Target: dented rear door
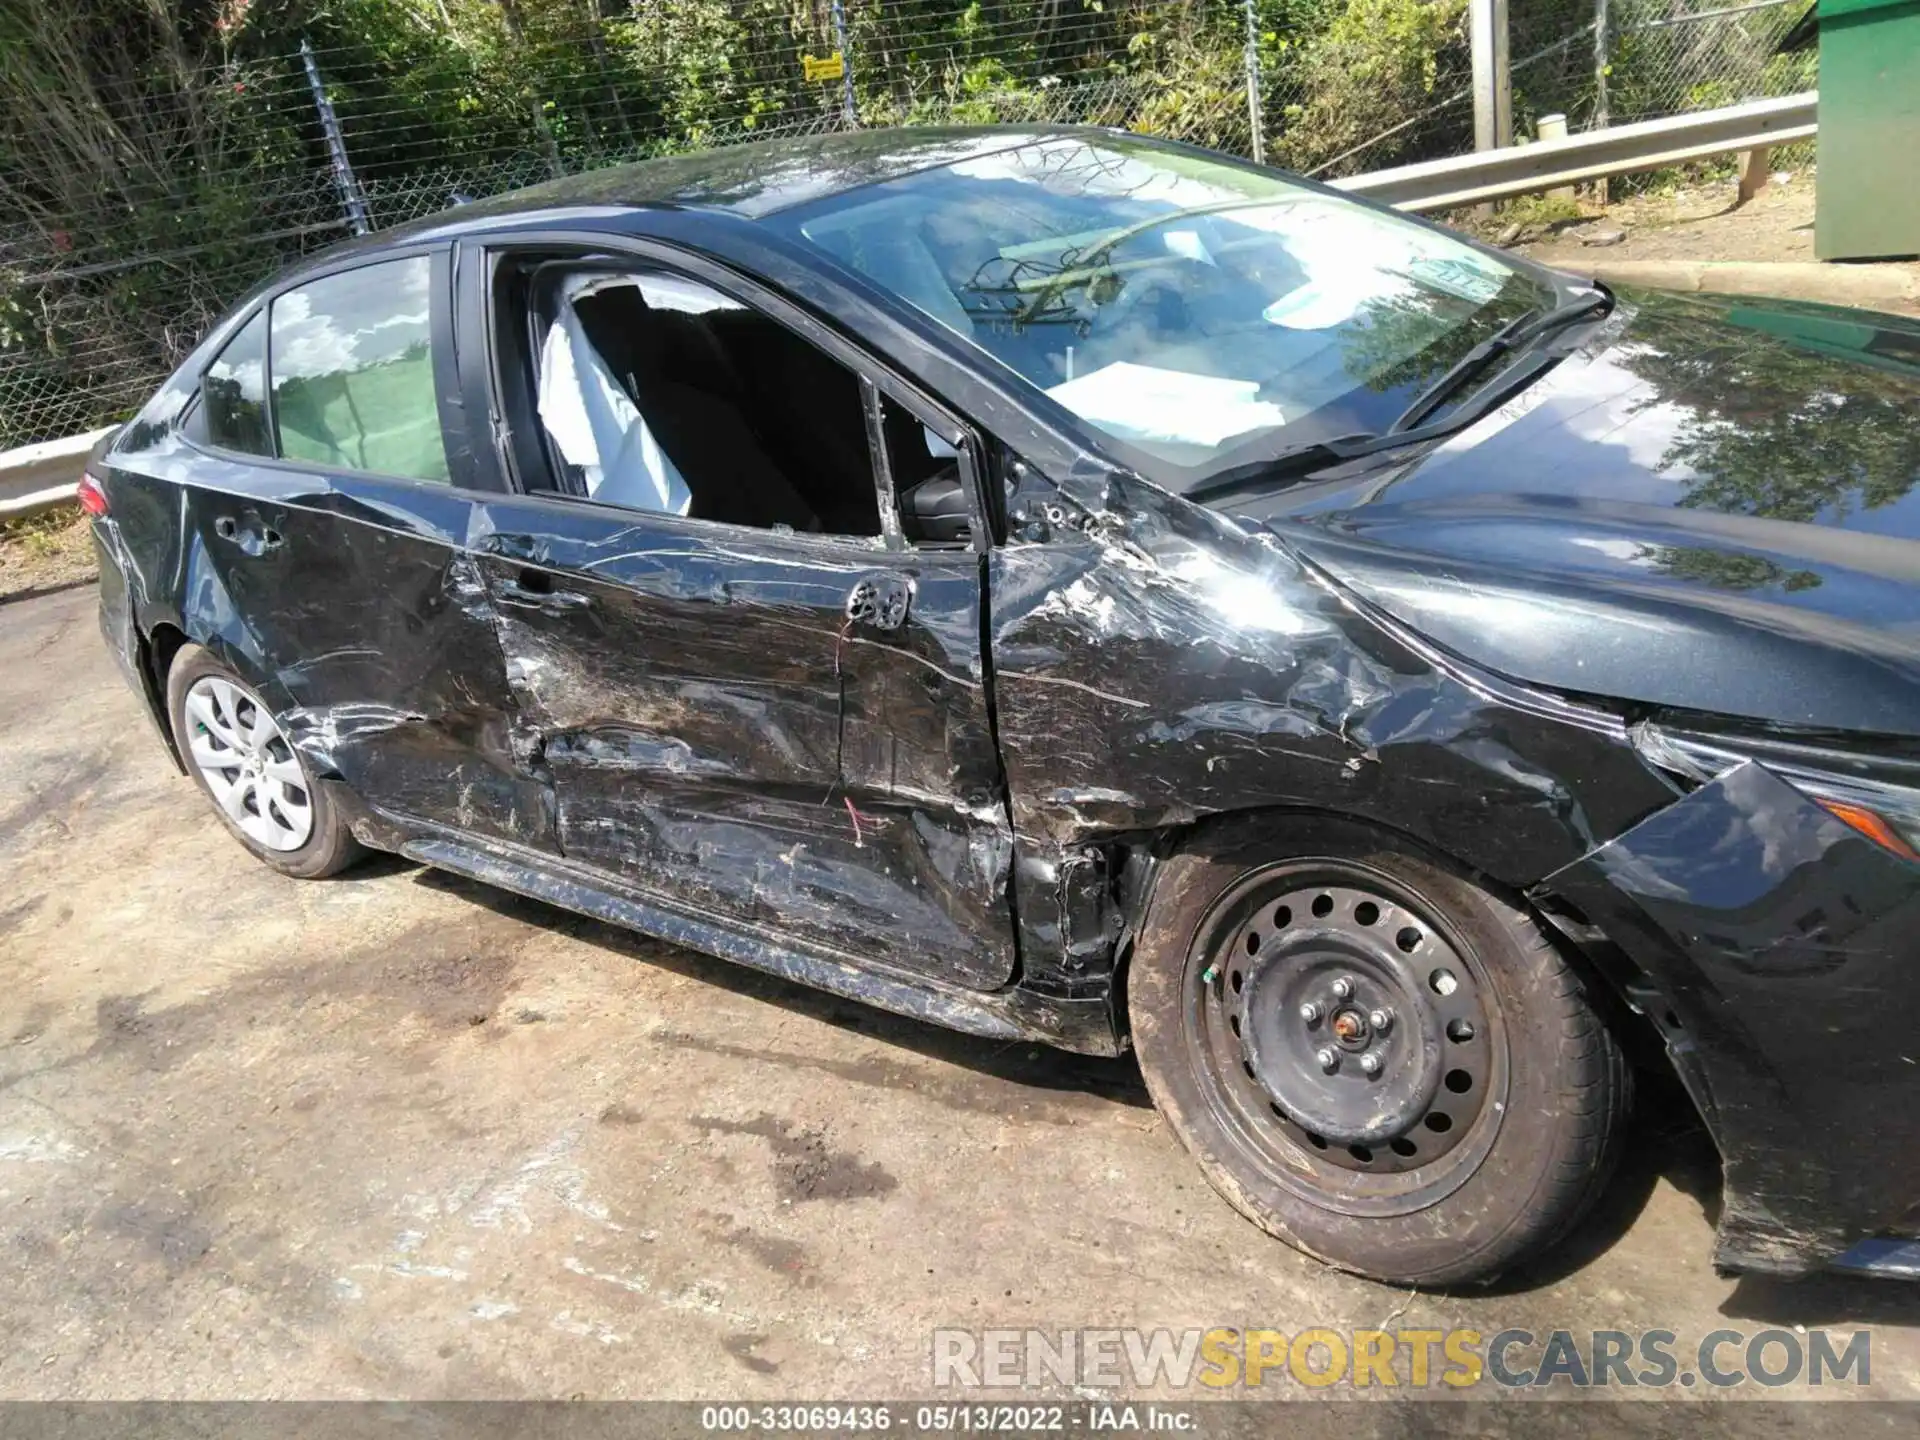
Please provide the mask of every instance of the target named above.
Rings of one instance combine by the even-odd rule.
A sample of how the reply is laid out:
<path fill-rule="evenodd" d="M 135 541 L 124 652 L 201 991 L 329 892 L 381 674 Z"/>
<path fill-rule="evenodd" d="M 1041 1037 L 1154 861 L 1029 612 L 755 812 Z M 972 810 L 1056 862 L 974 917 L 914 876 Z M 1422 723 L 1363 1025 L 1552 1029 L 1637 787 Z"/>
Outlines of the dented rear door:
<path fill-rule="evenodd" d="M 386 814 L 542 848 L 552 846 L 547 791 L 512 752 L 511 699 L 485 588 L 467 547 L 481 476 L 474 472 L 450 354 L 449 255 L 443 244 L 348 255 L 335 265 L 294 276 L 246 324 L 267 316 L 266 367 L 251 363 L 271 402 L 261 408 L 256 452 L 238 452 L 208 423 L 211 403 L 232 404 L 217 368 L 193 377 L 201 392 L 179 425 L 132 428 L 111 459 L 140 626 L 175 625 L 257 686 L 317 775 L 340 778 L 362 800 Z M 397 463 L 396 434 L 431 466 Z"/>
<path fill-rule="evenodd" d="M 488 506 L 494 533 L 476 546 L 491 594 L 518 712 L 555 791 L 560 849 L 623 886 L 684 911 L 760 931 L 769 941 L 979 989 L 1004 985 L 1015 968 L 1009 893 L 1011 833 L 988 714 L 981 656 L 981 582 L 978 553 L 891 550 L 878 541 L 757 530 L 549 495 L 505 497 Z M 856 592 L 876 605 L 864 620 L 848 618 Z M 890 597 L 907 600 L 897 617 L 885 612 Z"/>

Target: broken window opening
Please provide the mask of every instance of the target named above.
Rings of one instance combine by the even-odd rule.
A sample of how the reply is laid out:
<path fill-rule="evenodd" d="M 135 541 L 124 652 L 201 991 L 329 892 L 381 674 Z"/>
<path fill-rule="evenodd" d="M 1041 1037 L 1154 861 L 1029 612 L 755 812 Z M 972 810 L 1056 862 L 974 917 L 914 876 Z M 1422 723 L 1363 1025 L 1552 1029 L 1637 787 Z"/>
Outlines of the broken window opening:
<path fill-rule="evenodd" d="M 701 283 L 663 272 L 547 264 L 538 268 L 533 288 L 535 403 L 556 466 L 555 490 L 630 508 L 753 527 L 867 538 L 883 534 L 859 384 L 854 373 L 783 324 Z"/>

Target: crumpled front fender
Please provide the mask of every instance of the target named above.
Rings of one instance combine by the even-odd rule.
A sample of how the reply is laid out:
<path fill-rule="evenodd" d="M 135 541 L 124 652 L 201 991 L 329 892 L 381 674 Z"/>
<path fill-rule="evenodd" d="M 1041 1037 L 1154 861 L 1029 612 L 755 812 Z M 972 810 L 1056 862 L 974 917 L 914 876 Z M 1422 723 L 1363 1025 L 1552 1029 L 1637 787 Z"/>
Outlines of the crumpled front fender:
<path fill-rule="evenodd" d="M 1920 868 L 1870 842 L 1758 763 L 1746 763 L 1672 804 L 1548 878 L 1543 887 L 1578 903 L 1638 965 L 1661 994 L 1656 1023 L 1720 1145 L 1726 1177 L 1715 1261 L 1724 1269 L 1796 1274 L 1820 1267 L 1863 1238 L 1899 1227 L 1920 1199 Z"/>

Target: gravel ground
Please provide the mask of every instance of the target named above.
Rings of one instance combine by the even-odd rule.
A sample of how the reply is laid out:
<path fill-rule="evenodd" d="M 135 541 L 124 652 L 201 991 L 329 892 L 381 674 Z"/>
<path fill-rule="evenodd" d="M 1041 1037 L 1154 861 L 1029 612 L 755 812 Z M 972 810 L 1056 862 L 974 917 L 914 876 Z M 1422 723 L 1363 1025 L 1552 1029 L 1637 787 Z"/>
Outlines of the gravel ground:
<path fill-rule="evenodd" d="M 76 507 L 63 507 L 34 516 L 0 524 L 0 601 L 67 586 L 96 578 L 97 568 L 87 519 Z"/>
<path fill-rule="evenodd" d="M 1365 1328 L 1673 1329 L 1685 1349 L 1716 1328 L 1872 1327 L 1872 1395 L 1920 1395 L 1920 1291 L 1839 1277 L 1797 1285 L 1717 1278 L 1709 1261 L 1716 1160 L 1685 1104 L 1657 1089 L 1639 1113 L 1625 1170 L 1602 1209 L 1548 1265 L 1487 1294 L 1412 1294 L 1333 1274 L 1256 1233 L 1211 1194 L 1154 1114 L 1132 1065 L 984 1043 L 900 1020 L 475 885 L 383 859 L 332 882 L 286 881 L 250 860 L 168 762 L 97 637 L 94 594 L 76 589 L 0 609 L 0 1174 L 0 1230 L 10 1262 L 0 1301 L 0 1397 L 896 1397 L 933 1395 L 930 1331 L 939 1326 Z M 1678 1425 L 1689 1433 L 1743 1434 L 1740 1405 L 1703 1405 Z M 1526 1423 L 1481 1417 L 1474 1428 L 1525 1431 Z"/>

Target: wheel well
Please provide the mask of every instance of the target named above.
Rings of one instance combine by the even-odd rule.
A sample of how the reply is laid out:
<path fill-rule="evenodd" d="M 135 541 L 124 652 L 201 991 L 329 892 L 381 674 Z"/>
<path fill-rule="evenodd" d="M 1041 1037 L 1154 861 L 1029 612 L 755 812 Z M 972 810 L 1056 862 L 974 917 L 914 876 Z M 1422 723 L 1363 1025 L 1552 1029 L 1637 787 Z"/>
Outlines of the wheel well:
<path fill-rule="evenodd" d="M 166 701 L 168 677 L 175 658 L 188 639 L 184 632 L 167 622 L 159 622 L 146 636 L 144 643 L 146 661 L 144 679 L 149 702 L 178 764 L 184 769 L 184 758 L 178 755 L 171 718 Z"/>
<path fill-rule="evenodd" d="M 1647 976 L 1583 913 L 1559 896 L 1543 891 L 1523 891 L 1499 881 L 1465 860 L 1400 828 L 1368 818 L 1312 807 L 1279 807 L 1211 815 L 1187 826 L 1160 832 L 1142 845 L 1157 861 L 1206 841 L 1211 835 L 1232 828 L 1279 827 L 1318 816 L 1369 829 L 1388 840 L 1445 864 L 1527 915 L 1550 939 L 1572 967 L 1587 980 L 1604 1017 L 1636 1065 L 1658 1069 L 1672 1076 L 1699 1109 L 1710 1133 L 1714 1128 L 1700 1096 L 1671 1055 L 1669 1025 L 1680 1025 L 1663 1003 L 1650 1007 L 1647 996 L 1658 993 Z M 1152 902 L 1157 870 L 1141 893 L 1135 912 L 1128 917 L 1113 979 L 1113 1017 L 1116 1033 L 1126 1039 L 1131 1031 L 1127 991 L 1134 955 L 1133 940 Z"/>
<path fill-rule="evenodd" d="M 163 694 L 173 661 L 178 652 L 188 641 L 188 637 L 176 627 L 165 621 L 155 625 L 147 638 L 150 666 L 150 677 Z"/>

